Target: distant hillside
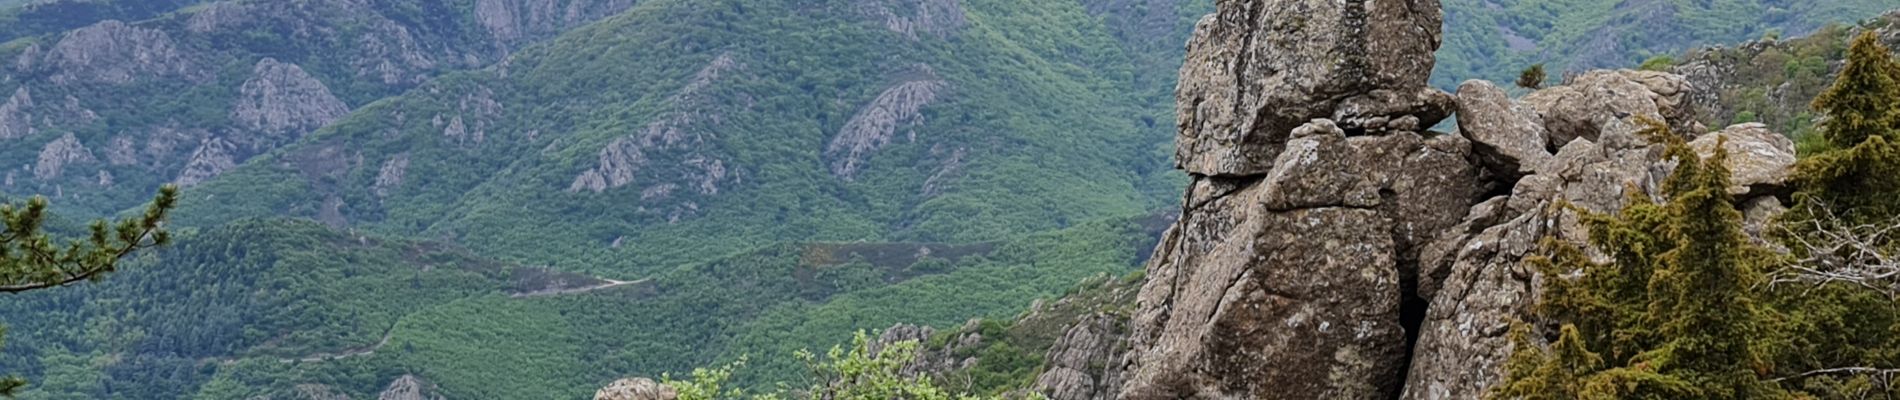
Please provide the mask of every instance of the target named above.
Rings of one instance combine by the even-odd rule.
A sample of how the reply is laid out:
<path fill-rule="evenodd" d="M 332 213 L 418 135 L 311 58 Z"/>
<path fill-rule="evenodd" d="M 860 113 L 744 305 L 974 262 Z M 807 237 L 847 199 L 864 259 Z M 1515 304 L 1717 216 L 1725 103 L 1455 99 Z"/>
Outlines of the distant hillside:
<path fill-rule="evenodd" d="M 1900 6 L 1890 0 L 1458 0 L 1443 0 L 1446 16 L 1446 43 L 1439 53 L 1439 67 L 1433 85 L 1449 89 L 1465 79 L 1479 78 L 1500 82 L 1513 82 L 1518 72 L 1535 63 L 1548 63 L 1554 72 L 1636 66 L 1652 56 L 1674 55 L 1694 47 L 1742 42 L 1775 33 L 1788 37 L 1804 36 L 1829 23 L 1857 21 Z"/>
<path fill-rule="evenodd" d="M 0 41 L 0 158 L 10 167 L 0 170 L 0 194 L 49 194 L 68 212 L 94 215 L 134 206 L 161 184 L 197 185 L 259 154 L 293 142 L 371 102 L 409 90 L 441 73 L 489 66 L 525 46 L 630 7 L 636 0 L 226 0 L 82 1 L 66 0 L 0 11 L 0 29 L 15 29 Z"/>
<path fill-rule="evenodd" d="M 1900 46 L 1900 12 L 1892 12 L 1857 24 L 1829 26 L 1807 36 L 1758 40 L 1727 47 L 1714 47 L 1691 52 L 1677 64 L 1668 67 L 1688 77 L 1698 88 L 1692 102 L 1709 126 L 1723 126 L 1734 123 L 1762 122 L 1797 139 L 1806 150 L 1818 137 L 1815 133 L 1816 116 L 1810 103 L 1834 81 L 1842 67 L 1848 41 L 1863 30 L 1875 30 L 1889 47 Z"/>
<path fill-rule="evenodd" d="M 246 216 L 291 215 L 382 233 L 449 239 L 483 254 L 562 269 L 629 277 L 777 241 L 977 241 L 1047 230 L 1107 217 L 1141 215 L 1166 203 L 1179 182 L 1165 154 L 1172 111 L 1156 105 L 1169 101 L 1174 67 L 1143 62 L 1179 47 L 1149 48 L 1154 33 L 1108 27 L 1104 11 L 1160 19 L 1161 34 L 1184 38 L 1199 10 L 1090 8 L 1078 3 L 986 0 L 653 1 L 512 56 L 494 68 L 445 76 L 397 98 L 376 102 L 290 147 L 268 154 L 187 192 L 179 222 L 203 226 Z"/>

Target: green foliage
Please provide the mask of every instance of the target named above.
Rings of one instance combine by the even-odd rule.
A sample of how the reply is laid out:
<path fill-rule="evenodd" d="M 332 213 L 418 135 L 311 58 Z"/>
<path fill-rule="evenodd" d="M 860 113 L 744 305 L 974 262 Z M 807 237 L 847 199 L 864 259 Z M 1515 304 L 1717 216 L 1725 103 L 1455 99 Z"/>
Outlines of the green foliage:
<path fill-rule="evenodd" d="M 1674 57 L 1669 55 L 1656 55 L 1644 61 L 1639 65 L 1638 69 L 1648 71 L 1656 71 L 1667 72 L 1676 66 L 1677 63 Z"/>
<path fill-rule="evenodd" d="M 0 293 L 13 294 L 55 288 L 83 282 L 97 281 L 117 269 L 120 260 L 141 250 L 169 244 L 171 234 L 161 227 L 177 200 L 177 188 L 166 185 L 142 214 L 110 225 L 104 219 L 93 222 L 90 227 L 91 235 L 86 240 L 74 240 L 62 246 L 42 229 L 47 217 L 48 201 L 43 197 L 35 197 L 20 205 L 10 204 L 0 205 L 0 261 Z M 0 378 L 0 396 L 12 396 L 27 383 L 19 377 Z"/>
<path fill-rule="evenodd" d="M 1676 54 L 1689 49 L 1753 40 L 1777 31 L 1795 36 L 1807 35 L 1830 23 L 1854 22 L 1894 8 L 1888 0 L 1787 1 L 1783 0 L 1662 0 L 1637 2 L 1617 0 L 1444 0 L 1446 29 L 1432 85 L 1448 89 L 1469 78 L 1510 83 L 1526 64 L 1546 63 L 1552 74 L 1601 68 L 1626 68 L 1636 66 L 1657 55 Z"/>
<path fill-rule="evenodd" d="M 1544 64 L 1535 64 L 1522 71 L 1516 81 L 1516 85 L 1522 88 L 1535 90 L 1543 88 L 1544 84 L 1548 78 L 1545 69 Z"/>
<path fill-rule="evenodd" d="M 880 344 L 874 344 L 866 331 L 856 331 L 848 351 L 843 345 L 834 346 L 823 357 L 803 349 L 793 356 L 806 366 L 812 386 L 795 392 L 781 389 L 778 393 L 750 395 L 740 390 L 722 390 L 735 371 L 744 365 L 744 359 L 717 369 L 695 368 L 691 380 L 681 381 L 666 377 L 662 383 L 677 390 L 681 400 L 774 400 L 782 398 L 802 399 L 879 400 L 1001 400 L 1001 397 L 986 397 L 954 393 L 935 384 L 930 377 L 903 372 L 919 354 L 919 343 L 914 341 Z M 1042 398 L 1032 395 L 1030 399 Z"/>
<path fill-rule="evenodd" d="M 1879 37 L 1872 31 L 1865 31 L 1854 39 L 1848 50 L 1846 65 L 1833 85 L 1814 100 L 1813 109 L 1829 117 L 1822 130 L 1830 144 L 1836 148 L 1851 148 L 1877 135 L 1892 140 L 1896 129 L 1900 129 L 1900 109 L 1894 106 L 1900 103 L 1900 64 L 1895 64 L 1890 50 L 1879 41 Z"/>
<path fill-rule="evenodd" d="M 1514 334 L 1516 354 L 1509 364 L 1507 382 L 1492 393 L 1492 397 L 1568 399 L 1685 398 L 1726 399 L 1780 397 L 1785 395 L 1763 377 L 1772 370 L 1772 355 L 1765 341 L 1773 317 L 1763 308 L 1763 269 L 1772 255 L 1742 234 L 1741 213 L 1730 203 L 1724 150 L 1707 160 L 1700 159 L 1678 138 L 1652 121 L 1647 137 L 1668 139 L 1669 156 L 1682 161 L 1663 187 L 1669 203 L 1655 204 L 1633 194 L 1625 208 L 1615 216 L 1587 214 L 1592 244 L 1612 258 L 1610 264 L 1593 264 L 1575 245 L 1548 241 L 1546 255 L 1529 262 L 1545 276 L 1546 301 L 1538 305 L 1538 314 L 1563 326 L 1548 350 L 1536 346 L 1523 329 Z"/>

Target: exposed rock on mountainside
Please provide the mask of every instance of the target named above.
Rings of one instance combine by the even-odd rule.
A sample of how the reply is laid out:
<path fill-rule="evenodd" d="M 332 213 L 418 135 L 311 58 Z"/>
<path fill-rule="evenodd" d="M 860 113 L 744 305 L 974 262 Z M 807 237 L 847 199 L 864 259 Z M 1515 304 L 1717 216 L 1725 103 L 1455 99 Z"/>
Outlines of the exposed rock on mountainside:
<path fill-rule="evenodd" d="M 1118 362 L 1124 355 L 1127 349 L 1125 330 L 1126 317 L 1103 313 L 1084 316 L 1067 330 L 1048 352 L 1045 371 L 1039 375 L 1031 389 L 1044 394 L 1051 400 L 1105 400 L 1114 399 L 1122 383 L 1122 370 Z"/>
<path fill-rule="evenodd" d="M 615 381 L 595 393 L 594 400 L 673 400 L 678 397 L 677 390 L 659 383 L 647 378 L 628 378 Z"/>
<path fill-rule="evenodd" d="M 645 187 L 650 190 L 668 185 L 693 187 L 703 194 L 716 194 L 723 183 L 736 178 L 725 163 L 709 147 L 717 136 L 717 130 L 722 120 L 718 106 L 707 91 L 724 76 L 745 67 L 729 54 L 721 54 L 696 73 L 688 83 L 670 98 L 671 110 L 662 113 L 636 133 L 616 139 L 600 151 L 597 165 L 578 176 L 568 188 L 569 192 L 589 191 L 597 193 L 634 183 L 638 178 L 655 181 Z M 683 168 L 690 172 L 682 176 L 668 176 L 646 171 L 657 155 L 663 155 L 675 164 L 668 168 Z"/>
<path fill-rule="evenodd" d="M 9 139 L 15 139 L 31 135 L 35 132 L 32 122 L 33 115 L 28 111 L 33 105 L 32 98 L 26 87 L 21 87 L 5 102 L 0 104 L 0 140 Z"/>
<path fill-rule="evenodd" d="M 835 159 L 830 163 L 833 174 L 847 180 L 853 179 L 858 171 L 873 153 L 891 142 L 897 135 L 899 129 L 915 126 L 923 123 L 923 108 L 935 102 L 948 85 L 945 81 L 932 78 L 899 83 L 887 89 L 850 119 L 828 145 L 824 153 L 826 157 Z M 916 140 L 914 132 L 909 135 L 911 140 Z"/>
<path fill-rule="evenodd" d="M 192 154 L 181 173 L 173 182 L 184 187 L 194 186 L 220 174 L 236 166 L 236 146 L 222 139 L 216 137 L 205 139 Z"/>
<path fill-rule="evenodd" d="M 61 176 L 62 172 L 70 165 L 77 163 L 89 163 L 95 161 L 93 154 L 72 133 L 68 133 L 63 136 L 45 145 L 40 152 L 33 170 L 35 178 L 45 180 Z"/>
<path fill-rule="evenodd" d="M 894 32 L 900 33 L 913 40 L 927 35 L 942 38 L 948 37 L 968 25 L 967 17 L 962 8 L 959 0 L 868 0 L 860 3 L 861 12 Z"/>
<path fill-rule="evenodd" d="M 240 87 L 240 96 L 231 114 L 231 119 L 241 127 L 277 140 L 294 139 L 331 122 L 348 113 L 349 107 L 333 95 L 325 85 L 294 64 L 282 63 L 266 57 L 255 65 L 252 77 Z"/>
<path fill-rule="evenodd" d="M 386 196 L 394 189 L 401 186 L 405 180 L 410 162 L 410 156 L 405 153 L 391 158 L 385 162 L 380 168 L 372 189 L 379 197 Z"/>
<path fill-rule="evenodd" d="M 413 375 L 405 374 L 390 383 L 383 391 L 378 394 L 377 400 L 444 400 L 443 396 L 437 394 L 434 386 Z"/>
<path fill-rule="evenodd" d="M 194 68 L 186 59 L 171 37 L 162 31 L 132 26 L 120 21 L 108 20 L 94 25 L 72 31 L 51 48 L 40 67 L 53 69 L 52 81 L 58 83 L 91 83 L 124 84 L 143 78 L 194 76 Z"/>
<path fill-rule="evenodd" d="M 615 14 L 630 7 L 638 1 L 632 0 L 478 0 L 475 6 L 476 21 L 497 41 L 507 47 L 520 43 L 525 39 L 548 37 L 572 27 L 586 23 L 599 16 Z"/>

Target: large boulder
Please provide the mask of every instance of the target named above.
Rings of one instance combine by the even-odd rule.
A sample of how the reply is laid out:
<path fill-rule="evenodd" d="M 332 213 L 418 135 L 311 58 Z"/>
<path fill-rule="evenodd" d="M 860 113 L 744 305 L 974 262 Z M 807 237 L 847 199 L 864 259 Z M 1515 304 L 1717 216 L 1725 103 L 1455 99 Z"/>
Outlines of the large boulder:
<path fill-rule="evenodd" d="M 1523 101 L 1541 115 L 1549 137 L 1547 142 L 1554 150 L 1580 137 L 1609 145 L 1613 143 L 1598 140 L 1605 130 L 1626 130 L 1632 134 L 1640 124 L 1636 122 L 1646 119 L 1666 124 L 1680 135 L 1695 135 L 1705 130 L 1694 117 L 1693 108 L 1687 105 L 1690 84 L 1681 76 L 1661 72 L 1624 70 L 1586 72 L 1569 84 L 1537 91 L 1524 97 Z"/>
<path fill-rule="evenodd" d="M 1536 168 L 1550 161 L 1549 139 L 1542 117 L 1534 110 L 1510 99 L 1505 91 L 1487 81 L 1473 80 L 1460 85 L 1457 95 L 1457 109 L 1459 132 L 1469 138 L 1484 167 L 1496 176 L 1516 177 L 1535 172 Z"/>
<path fill-rule="evenodd" d="M 1721 131 L 1701 136 L 1690 142 L 1690 146 L 1702 157 L 1713 157 L 1717 148 L 1725 149 L 1727 154 L 1725 165 L 1730 169 L 1732 180 L 1731 194 L 1742 196 L 1756 196 L 1786 192 L 1790 172 L 1797 159 L 1796 150 L 1791 139 L 1781 134 L 1768 130 L 1767 126 L 1759 123 L 1748 123 L 1731 126 Z"/>
<path fill-rule="evenodd" d="M 1177 91 L 1179 134 L 1177 152 L 1181 167 L 1194 175 L 1243 176 L 1263 173 L 1289 138 L 1290 130 L 1318 117 L 1341 121 L 1349 131 L 1374 129 L 1411 117 L 1397 126 L 1429 127 L 1443 119 L 1451 106 L 1449 96 L 1426 86 L 1441 39 L 1442 14 L 1437 0 L 1351 1 L 1325 0 L 1219 0 L 1216 13 L 1201 19 L 1189 44 Z M 1349 113 L 1335 114 L 1346 103 Z"/>

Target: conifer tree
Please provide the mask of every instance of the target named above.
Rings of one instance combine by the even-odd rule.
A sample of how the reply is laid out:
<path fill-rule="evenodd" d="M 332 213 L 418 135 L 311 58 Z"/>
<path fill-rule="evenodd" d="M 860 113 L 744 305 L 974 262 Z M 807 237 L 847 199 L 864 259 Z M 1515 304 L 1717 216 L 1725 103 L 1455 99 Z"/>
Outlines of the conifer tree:
<path fill-rule="evenodd" d="M 1891 140 L 1894 131 L 1900 128 L 1900 79 L 1900 66 L 1896 66 L 1889 49 L 1879 41 L 1878 36 L 1871 30 L 1862 33 L 1853 40 L 1848 50 L 1846 65 L 1833 85 L 1816 98 L 1812 105 L 1815 110 L 1827 116 L 1823 132 L 1830 145 L 1838 149 L 1847 149 L 1858 145 L 1872 137 L 1885 137 Z"/>
<path fill-rule="evenodd" d="M 169 233 L 161 227 L 177 200 L 177 187 L 165 186 L 141 215 L 109 224 L 103 219 L 90 224 L 90 236 L 85 239 L 61 243 L 42 230 L 47 217 L 48 201 L 42 197 L 35 197 L 21 204 L 0 205 L 0 260 L 0 293 L 18 293 L 53 288 L 97 280 L 116 270 L 118 261 L 142 249 L 169 243 Z M 0 396 L 12 397 L 27 382 L 17 377 L 0 378 Z"/>
<path fill-rule="evenodd" d="M 1522 71 L 1515 85 L 1523 88 L 1532 90 L 1541 89 L 1547 79 L 1547 75 L 1544 64 L 1535 64 Z"/>
<path fill-rule="evenodd" d="M 1491 393 L 1493 398 L 1520 399 L 1751 399 L 1786 397 L 1761 376 L 1771 370 L 1759 341 L 1768 321 L 1759 304 L 1762 261 L 1768 253 L 1748 240 L 1742 229 L 1742 216 L 1728 198 L 1729 175 L 1723 150 L 1707 160 L 1699 159 L 1680 139 L 1658 123 L 1648 121 L 1647 137 L 1667 141 L 1669 156 L 1680 161 L 1676 171 L 1662 186 L 1668 202 L 1660 205 L 1635 196 L 1617 215 L 1586 214 L 1592 244 L 1612 259 L 1608 264 L 1592 263 L 1576 245 L 1547 241 L 1545 255 L 1528 262 L 1545 277 L 1544 300 L 1535 310 L 1544 319 L 1561 326 L 1547 348 L 1538 346 L 1528 332 L 1515 333 L 1515 356 L 1507 363 L 1507 380 Z"/>

